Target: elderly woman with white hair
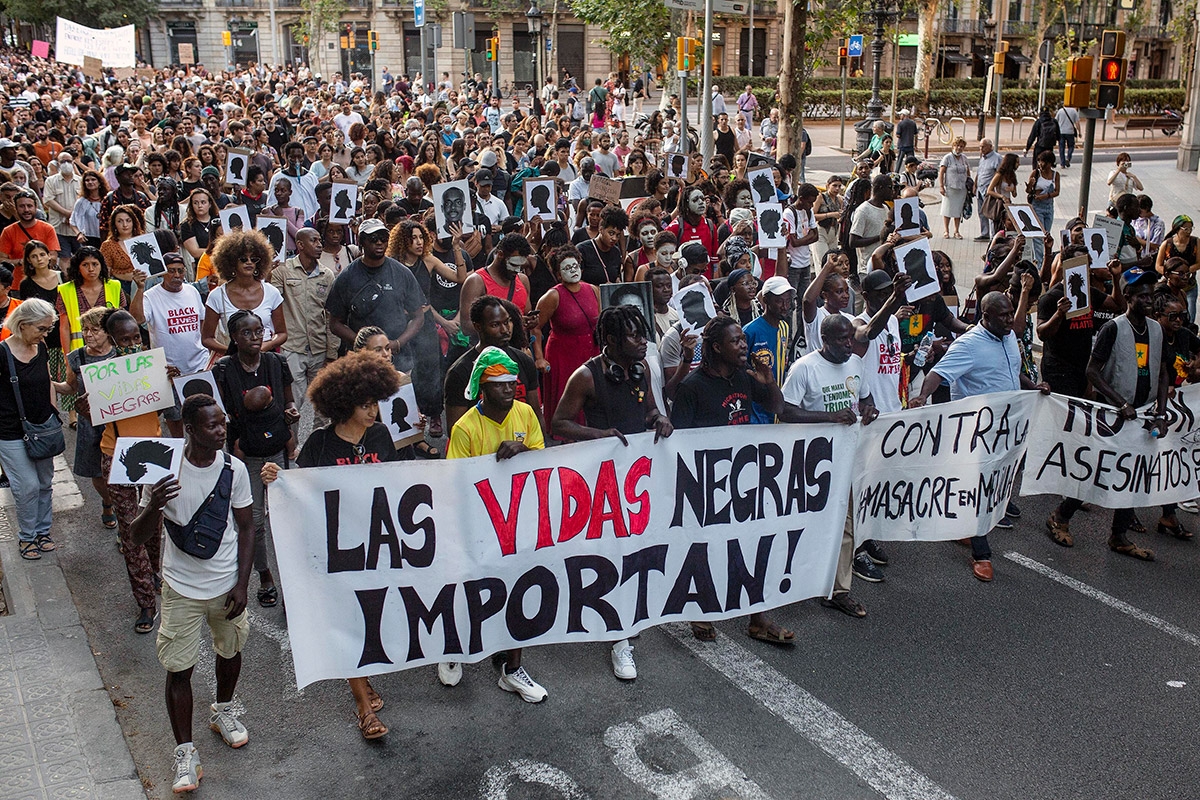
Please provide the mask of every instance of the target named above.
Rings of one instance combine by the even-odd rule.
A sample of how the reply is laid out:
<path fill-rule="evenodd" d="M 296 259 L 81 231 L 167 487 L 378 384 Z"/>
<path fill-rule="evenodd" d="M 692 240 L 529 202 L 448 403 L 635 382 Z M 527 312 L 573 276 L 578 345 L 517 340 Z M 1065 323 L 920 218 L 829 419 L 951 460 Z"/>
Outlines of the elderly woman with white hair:
<path fill-rule="evenodd" d="M 125 161 L 125 153 L 123 148 L 118 145 L 113 145 L 106 149 L 101 160 L 101 170 L 104 175 L 110 191 L 118 189 L 118 185 L 115 172 L 115 168 Z"/>
<path fill-rule="evenodd" d="M 0 404 L 0 461 L 10 482 L 19 529 L 19 554 L 25 560 L 39 560 L 42 554 L 57 549 L 50 536 L 52 489 L 54 462 L 52 457 L 33 459 L 27 450 L 22 419 L 34 425 L 43 424 L 58 416 L 53 401 L 48 349 L 45 343 L 46 336 L 57 328 L 58 320 L 53 306 L 41 299 L 27 299 L 10 311 L 2 326 L 9 336 L 0 347 Z M 17 379 L 15 384 L 10 380 L 14 372 Z"/>

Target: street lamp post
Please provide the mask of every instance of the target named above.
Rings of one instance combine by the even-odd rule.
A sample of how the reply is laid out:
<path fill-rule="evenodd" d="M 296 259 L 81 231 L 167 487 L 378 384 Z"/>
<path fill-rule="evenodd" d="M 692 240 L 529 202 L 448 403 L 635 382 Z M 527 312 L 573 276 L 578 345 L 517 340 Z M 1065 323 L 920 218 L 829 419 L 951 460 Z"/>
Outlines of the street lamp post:
<path fill-rule="evenodd" d="M 865 118 L 854 126 L 856 133 L 856 153 L 865 150 L 870 141 L 872 134 L 871 130 L 874 123 L 881 119 L 884 106 L 880 91 L 881 62 L 885 46 L 884 37 L 884 25 L 896 14 L 890 8 L 891 0 L 872 0 L 871 9 L 866 16 L 875 24 L 871 46 L 873 66 L 872 79 L 872 95 L 867 105 Z"/>
<path fill-rule="evenodd" d="M 541 39 L 543 14 L 538 5 L 536 0 L 531 0 L 531 4 L 525 15 L 527 21 L 528 31 L 531 35 L 534 47 L 535 85 L 533 106 L 540 116 L 545 113 L 540 108 L 540 98 L 542 83 L 541 78 L 542 50 Z"/>

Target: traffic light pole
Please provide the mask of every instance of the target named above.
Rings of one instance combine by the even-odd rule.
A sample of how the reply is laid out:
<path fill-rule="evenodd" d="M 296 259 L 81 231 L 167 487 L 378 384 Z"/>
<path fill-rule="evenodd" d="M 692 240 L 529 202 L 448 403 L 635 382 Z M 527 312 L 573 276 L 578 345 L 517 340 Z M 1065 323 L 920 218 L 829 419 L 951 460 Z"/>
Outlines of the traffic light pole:
<path fill-rule="evenodd" d="M 847 62 L 841 65 L 841 109 L 840 132 L 840 149 L 845 149 L 845 138 L 846 116 L 847 93 L 848 57 Z"/>
<path fill-rule="evenodd" d="M 1089 192 L 1092 174 L 1093 156 L 1096 126 L 1096 120 L 1106 115 L 1107 109 L 1084 108 L 1078 109 L 1081 117 L 1086 120 L 1084 133 L 1083 154 L 1080 179 L 1080 190 L 1078 216 L 1086 221 L 1089 202 Z"/>
<path fill-rule="evenodd" d="M 687 154 L 688 150 L 689 142 L 687 134 L 688 127 L 687 104 L 687 86 L 688 70 L 679 70 L 678 75 L 680 82 L 680 146 L 682 154 Z"/>

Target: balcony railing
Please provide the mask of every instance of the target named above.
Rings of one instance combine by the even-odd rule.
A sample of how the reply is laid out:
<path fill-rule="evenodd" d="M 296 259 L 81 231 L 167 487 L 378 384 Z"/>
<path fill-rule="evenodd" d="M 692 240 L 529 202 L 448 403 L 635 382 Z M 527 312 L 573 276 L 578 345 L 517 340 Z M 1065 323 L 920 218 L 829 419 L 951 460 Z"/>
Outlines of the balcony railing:
<path fill-rule="evenodd" d="M 978 35 L 984 33 L 983 21 L 975 19 L 955 18 L 943 18 L 941 21 L 942 30 L 944 33 L 959 34 L 974 34 Z"/>

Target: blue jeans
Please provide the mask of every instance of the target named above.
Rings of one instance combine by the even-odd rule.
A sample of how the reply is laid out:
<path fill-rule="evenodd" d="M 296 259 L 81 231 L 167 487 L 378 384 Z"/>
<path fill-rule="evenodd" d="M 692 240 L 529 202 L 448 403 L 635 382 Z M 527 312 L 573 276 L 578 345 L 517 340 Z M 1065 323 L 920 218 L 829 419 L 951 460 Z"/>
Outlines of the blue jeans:
<path fill-rule="evenodd" d="M 1066 166 L 1070 164 L 1075 148 L 1076 134 L 1060 134 L 1059 143 L 1059 148 L 1060 156 L 1059 161 L 1060 165 Z"/>
<path fill-rule="evenodd" d="M 16 506 L 16 513 L 19 530 L 19 539 L 23 542 L 32 542 L 39 536 L 49 534 L 52 520 L 52 481 L 54 473 L 54 459 L 30 460 L 22 440 L 0 440 L 0 463 L 9 479 L 12 493 Z"/>
<path fill-rule="evenodd" d="M 1044 231 L 1049 232 L 1053 231 L 1054 211 L 1054 200 L 1046 200 L 1044 201 L 1033 201 L 1032 207 L 1040 222 Z"/>

